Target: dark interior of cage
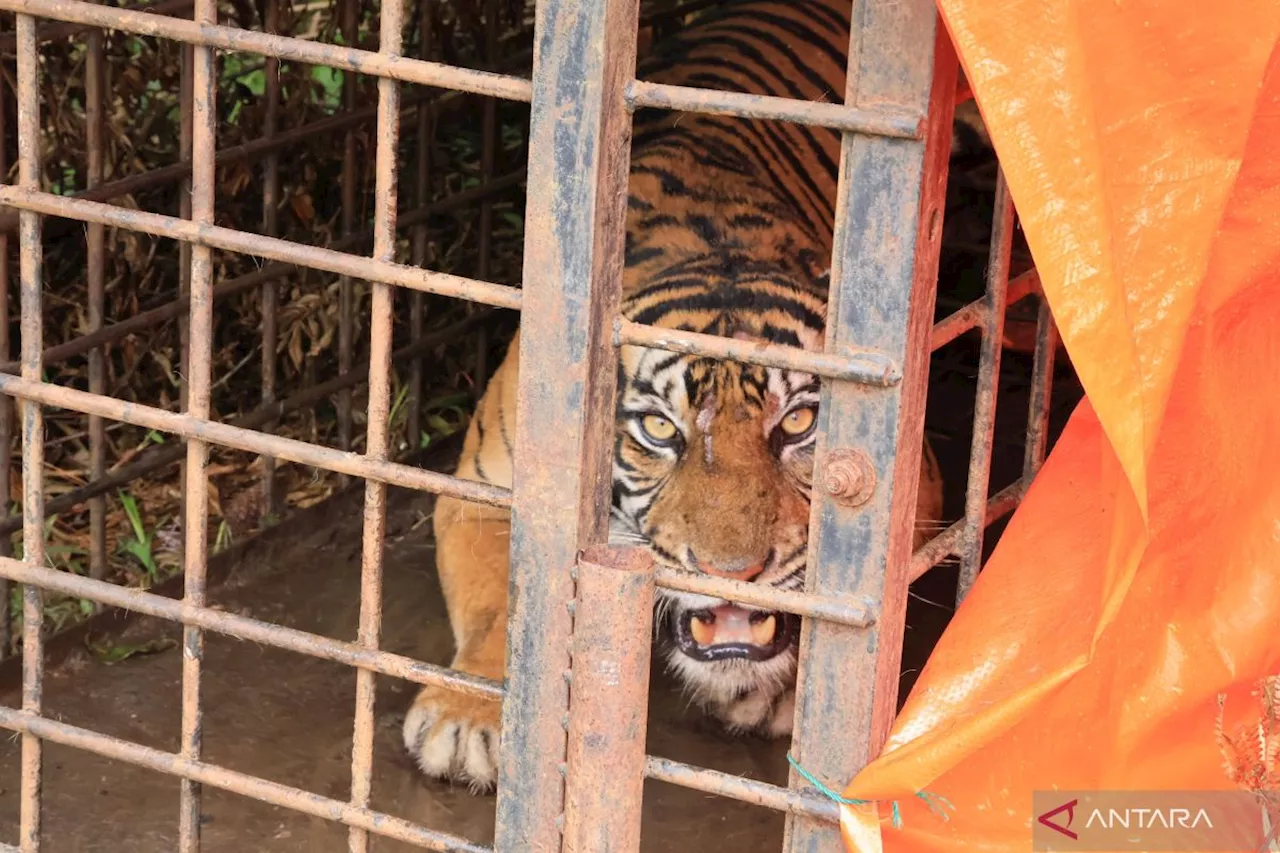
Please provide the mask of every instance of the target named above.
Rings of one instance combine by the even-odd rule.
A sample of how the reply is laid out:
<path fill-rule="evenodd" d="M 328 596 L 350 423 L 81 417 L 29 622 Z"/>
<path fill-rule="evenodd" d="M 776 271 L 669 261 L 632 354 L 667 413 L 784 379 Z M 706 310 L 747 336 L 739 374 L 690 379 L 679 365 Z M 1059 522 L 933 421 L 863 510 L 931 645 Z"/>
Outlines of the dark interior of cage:
<path fill-rule="evenodd" d="M 374 204 L 373 123 L 377 104 L 376 79 L 285 61 L 276 88 L 262 56 L 222 52 L 218 64 L 217 223 L 313 245 L 369 252 Z M 366 283 L 216 250 L 213 412 L 217 418 L 332 447 L 363 449 L 370 288 Z M 86 31 L 70 25 L 41 22 L 44 187 L 53 191 L 176 216 L 184 207 L 183 46 L 161 39 L 108 31 L 103 38 L 103 104 L 89 104 L 85 77 L 93 56 Z M 520 284 L 528 106 L 404 84 L 401 120 L 398 261 L 515 286 Z M 183 253 L 176 242 L 110 228 L 101 257 L 90 256 L 83 223 L 49 218 L 44 227 L 45 380 L 87 390 L 92 349 L 100 345 L 105 394 L 173 410 L 182 406 Z M 74 411 L 47 410 L 45 465 L 47 556 L 54 568 L 180 596 L 182 554 L 180 444 L 174 437 L 109 421 L 102 446 L 108 483 L 95 485 L 87 417 Z M 214 447 L 210 462 L 212 575 L 243 610 L 268 619 L 301 618 L 337 595 L 355 595 L 348 573 L 326 587 L 324 562 L 307 566 L 307 583 L 289 579 L 279 561 L 308 559 L 289 546 L 359 552 L 358 517 L 351 542 L 334 538 L 359 510 L 352 483 L 337 474 L 281 462 L 266 489 L 260 456 Z M 393 457 L 447 469 L 472 407 L 516 326 L 515 314 L 403 290 L 396 295 L 391 431 Z M 412 5 L 404 52 L 452 64 L 528 75 L 531 52 L 530 12 L 509 1 L 425 2 Z M 46 595 L 55 706 L 59 670 L 103 690 L 131 671 L 124 665 L 166 654 L 175 627 L 96 611 L 92 602 Z M 986 285 L 998 166 L 989 154 L 961 154 L 950 165 L 935 314 L 938 320 L 982 297 Z M 980 335 L 972 330 L 932 354 L 925 427 L 944 473 L 947 522 L 963 517 L 979 367 Z M 1009 307 L 1000 369 L 989 495 L 1022 476 L 1038 297 L 1034 292 Z M 912 584 L 901 693 L 904 698 L 954 609 L 957 566 L 949 559 Z M 277 32 L 377 49 L 377 9 L 343 1 L 282 4 L 270 13 Z M 412 560 L 429 563 L 427 506 L 393 488 L 389 572 L 395 574 L 395 549 L 418 547 Z M 1081 395 L 1065 354 L 1058 354 L 1050 403 L 1050 445 Z M 1 548 L 20 556 L 20 458 L 15 440 L 1 484 L 11 508 Z M 16 216 L 4 218 L 9 275 L 5 362 L 14 359 L 18 344 Z M 706 3 L 642 4 L 642 49 Z M 12 29 L 4 33 L 4 166 L 16 160 Z M 22 606 L 18 588 L 7 588 L 5 688 L 15 683 Z M 240 0 L 221 9 L 224 24 L 261 30 L 269 26 L 267 5 Z M 99 324 L 88 303 L 88 269 L 101 262 L 105 293 Z M 88 118 L 100 114 L 102 175 L 92 175 Z M 95 555 L 88 499 L 100 495 L 106 538 Z M 1020 228 L 1013 239 L 1011 275 L 1033 268 Z M 159 14 L 189 15 L 189 1 L 155 4 Z M 173 694 L 178 686 L 157 675 L 146 688 Z M 986 530 L 984 554 L 997 543 L 1003 520 Z M 274 398 L 264 397 L 264 362 L 274 377 Z M 263 324 L 274 326 L 274 347 L 265 352 Z M 397 688 L 387 708 L 406 704 L 410 695 Z M 166 744 L 168 722 L 147 734 Z M 387 623 L 399 617 L 389 588 Z M 101 678 L 88 674 L 96 664 L 112 665 Z M 424 582 L 415 561 L 408 582 Z"/>

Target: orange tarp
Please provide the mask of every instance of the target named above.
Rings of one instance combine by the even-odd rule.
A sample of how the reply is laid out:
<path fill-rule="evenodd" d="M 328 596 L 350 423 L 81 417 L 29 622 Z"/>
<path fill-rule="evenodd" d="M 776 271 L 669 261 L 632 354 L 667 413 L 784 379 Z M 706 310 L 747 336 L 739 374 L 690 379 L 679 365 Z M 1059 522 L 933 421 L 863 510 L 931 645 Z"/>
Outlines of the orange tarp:
<path fill-rule="evenodd" d="M 1280 672 L 1280 49 L 1280 3 L 1272 0 L 939 0 L 939 5 L 1000 157 L 1062 338 L 1087 394 L 917 683 L 880 757 L 856 775 L 844 794 L 881 803 L 880 807 L 842 806 L 846 844 L 858 851 L 1025 851 L 1031 849 L 1033 790 L 1204 790 L 1236 787 L 1214 731 L 1223 694 L 1229 725 L 1258 723 L 1258 701 L 1248 695 L 1261 678 Z M 941 795 L 953 805 L 944 821 L 912 795 L 923 790 Z M 889 823 L 889 800 L 902 804 L 900 829 Z"/>

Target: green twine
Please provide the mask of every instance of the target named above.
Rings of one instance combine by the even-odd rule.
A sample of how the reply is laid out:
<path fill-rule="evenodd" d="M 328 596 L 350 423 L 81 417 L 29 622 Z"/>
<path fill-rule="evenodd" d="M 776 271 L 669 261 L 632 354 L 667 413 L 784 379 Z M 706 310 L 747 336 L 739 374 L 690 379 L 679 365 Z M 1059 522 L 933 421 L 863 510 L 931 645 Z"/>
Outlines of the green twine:
<path fill-rule="evenodd" d="M 844 797 L 836 792 L 801 766 L 789 752 L 786 757 L 791 766 L 806 780 L 828 799 L 846 805 L 865 805 L 876 801 Z M 953 810 L 954 806 L 943 796 L 922 790 L 914 795 L 923 800 L 930 811 L 946 820 L 950 819 L 940 803 Z M 892 813 L 892 824 L 895 829 L 900 829 L 902 825 L 899 803 L 895 800 L 891 803 Z"/>

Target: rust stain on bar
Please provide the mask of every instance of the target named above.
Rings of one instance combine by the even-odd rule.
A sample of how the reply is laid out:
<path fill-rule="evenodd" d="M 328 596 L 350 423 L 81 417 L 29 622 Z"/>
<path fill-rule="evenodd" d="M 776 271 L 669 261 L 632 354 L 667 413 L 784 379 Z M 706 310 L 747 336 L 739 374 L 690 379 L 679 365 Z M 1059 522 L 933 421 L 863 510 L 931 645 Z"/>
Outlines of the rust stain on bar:
<path fill-rule="evenodd" d="M 21 13 L 16 20 L 17 51 L 18 181 L 23 188 L 38 189 L 41 178 L 41 128 L 39 108 L 40 82 L 35 19 Z M 26 381 L 38 381 L 42 373 L 41 357 L 43 346 L 42 298 L 43 253 L 40 216 L 26 211 L 20 216 L 20 289 L 22 378 Z M 44 421 L 41 407 L 28 400 L 22 406 L 23 559 L 33 566 L 43 566 L 45 559 L 43 516 Z M 23 666 L 22 711 L 35 715 L 42 713 L 44 664 L 43 637 L 44 619 L 43 594 L 38 587 L 28 584 L 23 587 Z M 41 845 L 42 775 L 43 752 L 40 738 L 24 732 L 21 748 L 20 818 L 19 837 L 23 853 L 39 853 Z"/>
<path fill-rule="evenodd" d="M 821 596 L 762 585 L 665 568 L 657 568 L 656 573 L 658 585 L 664 588 L 709 596 L 748 605 L 770 608 L 792 614 L 826 620 L 858 628 L 870 627 L 875 621 L 875 614 L 867 603 L 841 601 L 830 596 Z"/>
<path fill-rule="evenodd" d="M 997 176 L 994 221 L 990 245 L 982 321 L 982 334 L 965 505 L 965 525 L 959 550 L 960 564 L 956 602 L 957 606 L 966 597 L 980 570 L 988 496 L 1001 358 L 1004 344 L 1004 324 L 1015 213 L 1002 170 Z"/>
<path fill-rule="evenodd" d="M 852 352 L 847 355 L 813 352 L 789 346 L 751 342 L 705 334 L 661 328 L 636 323 L 619 317 L 614 321 L 615 345 L 631 345 L 655 348 L 673 352 L 730 360 L 751 364 L 806 372 L 820 377 L 850 381 L 885 388 L 901 381 L 901 370 L 892 359 L 875 352 Z"/>
<path fill-rule="evenodd" d="M 876 136 L 916 140 L 921 138 L 922 116 L 885 109 L 865 109 L 830 103 L 801 101 L 795 99 L 672 85 L 635 80 L 627 88 L 627 101 L 632 110 L 644 107 L 710 114 L 732 115 L 737 117 L 778 120 Z"/>
<path fill-rule="evenodd" d="M 961 546 L 966 520 L 962 518 L 931 539 L 912 554 L 909 575 L 909 583 L 913 583 L 949 556 L 957 556 Z M 989 526 L 1015 509 L 1025 495 L 1029 480 L 1020 480 L 1001 490 L 987 502 L 984 518 L 984 526 Z"/>
<path fill-rule="evenodd" d="M 796 815 L 801 815 L 825 823 L 837 824 L 839 820 L 838 808 L 834 802 L 755 780 L 698 767 L 650 755 L 646 760 L 645 774 L 647 778 Z"/>
<path fill-rule="evenodd" d="M 566 765 L 564 853 L 638 853 L 640 846 L 641 810 L 644 783 L 645 747 L 655 586 L 653 559 L 646 549 L 596 546 L 585 550 L 577 564 L 577 590 L 572 643 L 572 668 Z"/>
<path fill-rule="evenodd" d="M 187 242 L 195 245 L 221 249 L 343 275 L 352 275 L 371 280 L 515 310 L 519 310 L 522 302 L 521 290 L 515 288 L 358 256 L 222 227 L 25 189 L 6 186 L 0 188 L 0 204 L 49 215 L 100 223 Z"/>
<path fill-rule="evenodd" d="M 0 726 L 18 732 L 159 772 L 177 776 L 319 818 L 335 821 L 430 850 L 448 853 L 492 853 L 491 848 L 476 845 L 463 838 L 432 830 L 391 815 L 354 807 L 346 803 L 235 771 L 143 746 L 78 727 L 8 708 L 0 708 Z"/>
<path fill-rule="evenodd" d="M 223 611 L 188 604 L 152 593 L 47 568 L 34 566 L 11 558 L 0 558 L 0 576 L 71 596 L 91 599 L 122 609 L 199 627 L 247 641 L 356 667 L 361 667 L 418 684 L 439 686 L 465 694 L 487 699 L 501 699 L 504 692 L 501 685 L 491 680 L 469 675 L 388 652 L 380 651 Z"/>
<path fill-rule="evenodd" d="M 13 399 L 0 395 L 0 506 L 10 506 L 12 499 L 11 482 L 14 434 Z M 0 356 L 7 361 L 11 357 L 10 320 L 9 306 L 11 294 L 9 240 L 9 235 L 0 233 Z M 0 80 L 0 175 L 7 175 L 9 171 L 7 152 L 9 135 L 7 123 L 9 85 L 7 80 Z M 0 660 L 7 659 L 12 640 L 12 610 L 8 607 L 0 607 Z M 11 537 L 0 535 L 0 556 L 12 556 Z M 9 602 L 11 593 L 8 580 L 0 581 L 0 601 Z M 20 362 L 13 365 L 12 370 L 21 370 Z"/>
<path fill-rule="evenodd" d="M 328 44 L 122 9 L 100 6 L 80 0 L 0 0 L 0 10 L 101 27 L 146 36 L 155 36 L 212 49 L 249 52 L 295 62 L 318 65 L 410 83 L 526 102 L 531 100 L 531 82 L 520 78 Z"/>
<path fill-rule="evenodd" d="M 254 453 L 267 454 L 298 463 L 407 488 L 454 496 L 460 499 L 500 507 L 510 506 L 510 490 L 392 462 L 367 459 L 357 454 L 322 447 L 302 441 L 266 434 L 112 398 L 100 397 L 76 389 L 0 374 L 0 392 L 23 399 L 104 417 Z"/>
<path fill-rule="evenodd" d="M 1026 442 L 1024 454 L 1023 479 L 1029 484 L 1045 461 L 1048 438 L 1049 417 L 1055 358 L 1059 342 L 1056 326 L 1048 302 L 1041 296 L 1038 312 L 1036 345 L 1033 363 Z"/>

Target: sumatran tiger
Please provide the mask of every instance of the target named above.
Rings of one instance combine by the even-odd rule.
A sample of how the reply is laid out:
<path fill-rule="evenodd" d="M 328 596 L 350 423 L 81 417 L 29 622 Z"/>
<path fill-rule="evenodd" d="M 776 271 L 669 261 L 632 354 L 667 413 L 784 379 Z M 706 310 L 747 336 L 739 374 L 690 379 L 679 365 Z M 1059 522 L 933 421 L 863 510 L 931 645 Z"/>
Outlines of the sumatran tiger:
<path fill-rule="evenodd" d="M 634 322 L 818 350 L 823 347 L 840 139 L 835 131 L 774 122 L 652 111 L 636 115 L 629 191 L 622 312 Z M 645 545 L 662 566 L 797 590 L 804 584 L 819 381 L 811 375 L 628 346 L 620 350 L 610 541 Z M 840 103 L 844 90 L 851 0 L 746 0 L 723 4 L 654 49 L 639 69 L 642 80 Z M 732 731 L 787 736 L 792 727 L 799 619 L 698 595 L 663 591 L 656 622 L 663 657 L 697 703 Z M 438 570 L 457 647 L 453 668 L 498 680 L 503 679 L 511 520 L 507 511 L 441 497 L 434 512 Z M 496 781 L 500 704 L 428 686 L 417 695 L 403 725 L 404 744 L 425 774 L 488 790 Z M 512 484 L 519 332 L 469 422 L 457 475 L 507 488 Z M 942 482 L 926 439 L 920 476 L 917 523 L 939 519 Z"/>

